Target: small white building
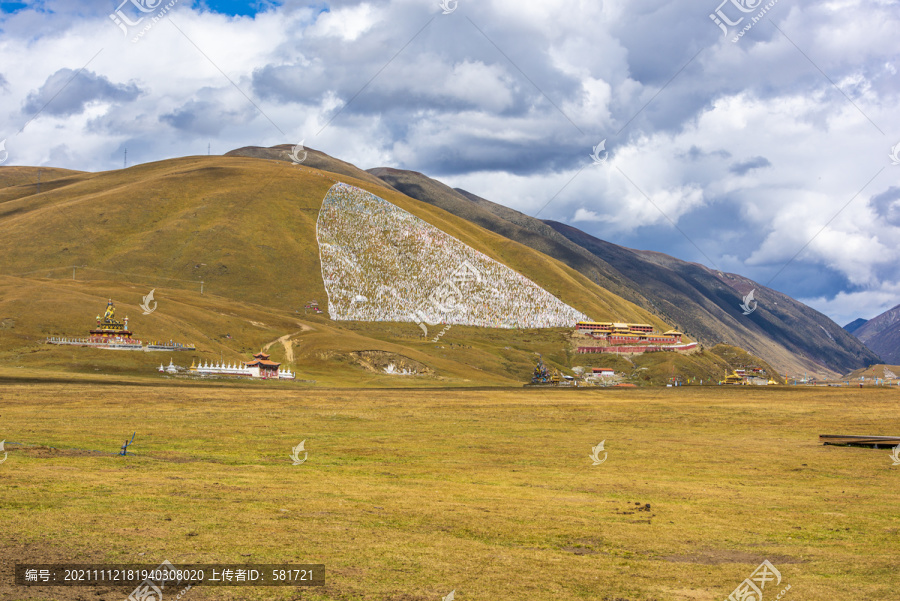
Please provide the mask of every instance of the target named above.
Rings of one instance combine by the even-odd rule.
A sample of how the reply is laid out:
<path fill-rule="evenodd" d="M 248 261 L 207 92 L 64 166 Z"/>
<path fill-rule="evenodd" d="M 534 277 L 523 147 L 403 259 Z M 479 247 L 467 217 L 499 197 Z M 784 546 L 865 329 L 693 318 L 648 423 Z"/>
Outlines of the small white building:
<path fill-rule="evenodd" d="M 269 355 L 262 353 L 257 353 L 252 361 L 248 363 L 214 363 L 204 362 L 199 365 L 192 363 L 190 370 L 199 375 L 219 375 L 268 379 L 295 379 L 295 374 L 289 370 L 281 370 L 280 363 L 269 361 Z"/>

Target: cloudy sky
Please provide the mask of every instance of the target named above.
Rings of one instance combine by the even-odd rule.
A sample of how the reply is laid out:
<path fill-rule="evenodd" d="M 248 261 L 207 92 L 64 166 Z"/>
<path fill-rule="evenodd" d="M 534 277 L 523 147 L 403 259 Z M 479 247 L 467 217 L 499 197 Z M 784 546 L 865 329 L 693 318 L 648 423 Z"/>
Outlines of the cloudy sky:
<path fill-rule="evenodd" d="M 121 168 L 126 147 L 129 165 L 188 155 L 226 152 L 237 147 L 301 142 L 364 168 L 388 166 L 415 170 L 526 213 L 571 224 L 604 239 L 634 248 L 655 250 L 749 277 L 806 302 L 843 324 L 857 317 L 872 317 L 900 302 L 900 167 L 892 164 L 892 148 L 900 156 L 900 0 L 679 0 L 478 0 L 413 0 L 243 3 L 211 0 L 48 0 L 0 3 L 0 139 L 5 139 L 5 165 L 43 165 L 95 171 Z"/>

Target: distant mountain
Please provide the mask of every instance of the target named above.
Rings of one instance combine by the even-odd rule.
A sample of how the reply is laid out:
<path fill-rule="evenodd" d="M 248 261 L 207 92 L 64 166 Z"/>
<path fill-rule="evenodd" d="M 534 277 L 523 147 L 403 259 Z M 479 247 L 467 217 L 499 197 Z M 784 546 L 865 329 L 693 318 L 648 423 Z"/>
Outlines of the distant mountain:
<path fill-rule="evenodd" d="M 826 316 L 790 297 L 737 274 L 718 272 L 697 264 L 685 262 L 659 253 L 626 249 L 595 238 L 563 224 L 555 224 L 556 228 L 609 262 L 645 292 L 661 310 L 660 315 L 680 325 L 708 344 L 722 341 L 745 349 L 767 360 L 787 373 L 800 373 L 801 369 L 815 371 L 808 363 L 812 362 L 833 372 L 844 373 L 847 367 L 856 368 L 876 362 L 877 356 Z M 745 316 L 740 306 L 743 296 L 755 290 L 756 310 Z"/>
<path fill-rule="evenodd" d="M 852 333 L 871 350 L 876 353 L 886 362 L 890 364 L 900 364 L 900 304 L 876 317 L 866 322 Z"/>
<path fill-rule="evenodd" d="M 851 322 L 843 327 L 848 333 L 854 334 L 856 331 L 867 323 L 868 323 L 868 320 L 861 318 L 859 318 Z"/>
<path fill-rule="evenodd" d="M 453 189 L 420 173 L 389 168 L 375 168 L 368 171 L 404 194 L 440 208 L 559 260 L 602 287 L 650 311 L 664 320 L 675 325 L 708 347 L 723 343 L 741 347 L 765 359 L 783 373 L 797 374 L 809 371 L 825 377 L 832 377 L 880 361 L 875 354 L 826 316 L 783 294 L 738 275 L 719 272 L 656 252 L 632 250 L 596 238 L 566 224 L 539 220 L 459 189 Z M 752 314 L 745 316 L 739 305 L 746 294 L 754 290 L 758 305 Z"/>

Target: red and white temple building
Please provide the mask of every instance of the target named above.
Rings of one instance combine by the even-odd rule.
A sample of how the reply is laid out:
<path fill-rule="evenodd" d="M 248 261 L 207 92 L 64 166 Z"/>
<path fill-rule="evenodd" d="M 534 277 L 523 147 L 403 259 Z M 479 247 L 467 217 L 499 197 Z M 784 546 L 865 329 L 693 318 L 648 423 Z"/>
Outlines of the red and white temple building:
<path fill-rule="evenodd" d="M 639 324 L 604 322 L 577 322 L 574 335 L 585 341 L 576 346 L 579 354 L 602 353 L 636 354 L 659 351 L 694 351 L 699 345 L 695 342 L 686 343 L 682 341 L 683 333 L 676 330 L 670 330 L 663 333 L 657 332 L 651 324 Z"/>
<path fill-rule="evenodd" d="M 269 355 L 261 352 L 254 355 L 254 360 L 244 365 L 252 371 L 252 377 L 265 379 L 276 378 L 282 378 L 282 373 L 285 373 L 284 378 L 292 380 L 294 376 L 289 371 L 281 372 L 279 363 L 269 360 Z"/>
<path fill-rule="evenodd" d="M 254 359 L 246 363 L 215 363 L 203 362 L 198 365 L 194 361 L 190 368 L 190 372 L 194 374 L 204 376 L 208 375 L 246 377 L 265 379 L 287 379 L 291 380 L 295 379 L 295 374 L 289 370 L 280 368 L 281 364 L 270 360 L 268 354 L 260 352 L 254 355 Z"/>

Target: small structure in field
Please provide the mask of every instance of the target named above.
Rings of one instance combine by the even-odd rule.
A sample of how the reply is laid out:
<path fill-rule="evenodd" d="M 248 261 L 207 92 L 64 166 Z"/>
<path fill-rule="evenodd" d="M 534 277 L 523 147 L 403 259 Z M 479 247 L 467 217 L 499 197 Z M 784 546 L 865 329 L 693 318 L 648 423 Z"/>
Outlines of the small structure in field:
<path fill-rule="evenodd" d="M 202 376 L 220 376 L 247 377 L 261 379 L 270 379 L 291 380 L 295 379 L 295 373 L 285 369 L 281 369 L 281 364 L 270 360 L 268 354 L 260 352 L 254 355 L 254 359 L 246 363 L 232 363 L 226 364 L 222 362 L 216 363 L 202 362 L 198 365 L 194 361 L 189 369 L 191 373 Z"/>
<path fill-rule="evenodd" d="M 286 370 L 281 372 L 280 367 L 281 364 L 270 360 L 268 354 L 260 352 L 254 355 L 254 360 L 244 365 L 251 371 L 251 376 L 255 378 L 270 379 L 294 379 L 294 374 Z"/>
<path fill-rule="evenodd" d="M 824 445 L 847 446 L 867 446 L 877 448 L 900 447 L 900 436 L 870 436 L 848 435 L 819 435 L 820 442 Z"/>
<path fill-rule="evenodd" d="M 316 314 L 322 314 L 323 312 L 319 306 L 317 300 L 310 300 L 304 307 L 305 313 L 311 310 Z"/>
<path fill-rule="evenodd" d="M 732 370 L 732 374 L 726 374 L 725 378 L 719 382 L 719 384 L 732 385 L 757 385 L 761 386 L 778 384 L 775 380 L 768 378 L 765 370 L 758 367 L 752 367 L 748 368 L 739 368 Z"/>

